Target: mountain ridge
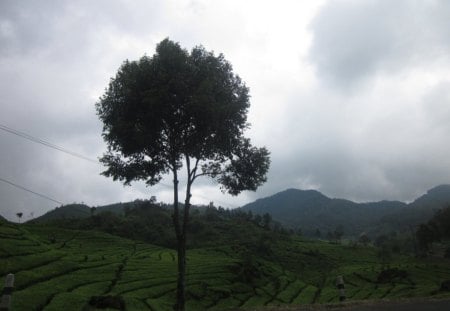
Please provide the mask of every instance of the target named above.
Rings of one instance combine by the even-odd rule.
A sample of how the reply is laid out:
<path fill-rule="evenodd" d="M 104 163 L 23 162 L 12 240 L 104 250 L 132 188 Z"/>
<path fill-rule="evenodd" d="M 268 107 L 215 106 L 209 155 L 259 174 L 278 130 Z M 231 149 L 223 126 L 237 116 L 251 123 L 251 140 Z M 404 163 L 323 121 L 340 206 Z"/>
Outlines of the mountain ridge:
<path fill-rule="evenodd" d="M 300 229 L 308 235 L 312 235 L 318 230 L 323 232 L 330 231 L 341 225 L 345 227 L 346 234 L 354 236 L 368 231 L 372 236 L 389 231 L 407 231 L 411 225 L 415 226 L 428 220 L 437 210 L 450 204 L 450 185 L 440 185 L 431 189 L 410 203 L 392 200 L 385 200 L 360 203 L 345 199 L 329 197 L 316 190 L 304 190 L 291 188 L 247 204 L 242 207 L 243 210 L 259 214 L 269 213 L 277 221 L 286 226 L 296 229 Z"/>
<path fill-rule="evenodd" d="M 267 197 L 258 199 L 240 208 L 245 211 L 261 215 L 267 213 L 271 214 L 272 218 L 284 226 L 296 230 L 301 229 L 307 235 L 316 235 L 318 229 L 323 235 L 328 231 L 333 231 L 338 226 L 344 226 L 345 234 L 349 236 L 356 236 L 364 232 L 374 236 L 384 233 L 407 231 L 413 226 L 423 223 L 432 217 L 437 210 L 450 204 L 450 185 L 440 185 L 431 189 L 410 203 L 406 203 L 399 201 L 385 200 L 359 203 L 340 198 L 331 198 L 316 190 L 305 190 L 289 188 Z M 72 204 L 59 207 L 52 210 L 41 216 L 30 221 L 34 222 L 43 222 L 61 219 L 86 218 L 96 213 L 107 212 L 123 215 L 127 208 L 133 208 L 146 201 L 135 200 L 131 202 L 111 204 L 92 208 L 84 204 Z"/>

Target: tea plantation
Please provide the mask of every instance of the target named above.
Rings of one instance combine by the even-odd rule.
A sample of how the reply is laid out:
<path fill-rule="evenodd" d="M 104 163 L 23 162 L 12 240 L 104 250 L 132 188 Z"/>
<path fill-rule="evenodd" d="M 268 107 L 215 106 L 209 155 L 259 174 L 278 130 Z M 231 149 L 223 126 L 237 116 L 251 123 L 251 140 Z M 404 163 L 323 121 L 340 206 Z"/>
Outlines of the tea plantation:
<path fill-rule="evenodd" d="M 441 285 L 450 278 L 450 261 L 442 259 L 419 259 L 398 255 L 382 265 L 374 247 L 353 247 L 297 238 L 277 242 L 271 246 L 272 256 L 264 258 L 251 253 L 234 244 L 188 250 L 187 310 L 253 309 L 268 305 L 293 305 L 338 302 L 339 298 L 335 283 L 336 276 L 342 275 L 345 281 L 347 298 L 351 300 L 428 296 L 439 297 L 450 297 L 450 292 L 443 290 Z M 126 239 L 96 231 L 71 230 L 39 225 L 17 225 L 3 222 L 0 226 L 0 274 L 2 283 L 8 273 L 15 273 L 15 287 L 12 298 L 12 310 L 115 310 L 171 310 L 175 300 L 176 276 L 176 254 L 174 250 Z"/>

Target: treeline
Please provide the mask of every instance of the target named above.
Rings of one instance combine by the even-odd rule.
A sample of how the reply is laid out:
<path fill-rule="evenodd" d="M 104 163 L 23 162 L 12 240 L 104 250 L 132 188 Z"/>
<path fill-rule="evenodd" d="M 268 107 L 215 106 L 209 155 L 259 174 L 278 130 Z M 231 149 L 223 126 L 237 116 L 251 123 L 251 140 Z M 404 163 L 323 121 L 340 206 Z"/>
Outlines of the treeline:
<path fill-rule="evenodd" d="M 435 242 L 441 242 L 450 239 L 450 206 L 449 206 L 436 212 L 433 218 L 426 223 L 420 225 L 416 232 L 416 236 L 418 245 L 418 250 L 420 255 L 425 256 L 432 251 L 432 244 Z M 445 257 L 450 259 L 450 247 L 448 247 L 445 252 Z"/>
<path fill-rule="evenodd" d="M 250 211 L 244 211 L 240 209 L 227 209 L 211 204 L 207 206 L 191 206 L 191 213 L 188 225 L 188 248 L 212 247 L 220 245 L 237 245 L 242 249 L 247 249 L 262 255 L 267 255 L 271 253 L 271 244 L 279 239 L 286 239 L 295 234 L 294 230 L 287 229 L 273 220 L 269 214 L 255 215 Z M 122 213 L 115 211 L 103 211 L 94 207 L 90 209 L 91 213 L 90 217 L 82 218 L 52 219 L 44 223 L 55 226 L 74 229 L 93 230 L 100 230 L 115 235 L 135 240 L 139 240 L 165 247 L 176 248 L 176 241 L 172 219 L 173 211 L 171 205 L 160 203 L 153 200 L 137 200 L 123 206 Z"/>

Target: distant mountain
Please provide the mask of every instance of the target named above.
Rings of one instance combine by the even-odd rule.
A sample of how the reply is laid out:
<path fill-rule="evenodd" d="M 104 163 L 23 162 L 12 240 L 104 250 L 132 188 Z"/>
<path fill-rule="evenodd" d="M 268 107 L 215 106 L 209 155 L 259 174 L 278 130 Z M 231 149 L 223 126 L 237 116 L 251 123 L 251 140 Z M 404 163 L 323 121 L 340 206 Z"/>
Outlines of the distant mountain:
<path fill-rule="evenodd" d="M 448 205 L 450 202 L 450 185 L 440 185 L 430 190 L 425 194 L 414 201 L 409 205 L 415 206 L 419 206 L 427 208 L 433 208 L 437 205 Z"/>
<path fill-rule="evenodd" d="M 356 236 L 364 232 L 373 237 L 383 233 L 410 231 L 411 226 L 416 226 L 429 220 L 438 209 L 450 205 L 450 185 L 441 185 L 430 190 L 425 194 L 409 204 L 397 201 L 384 201 L 365 203 L 357 203 L 343 199 L 332 199 L 315 190 L 309 190 L 289 189 L 265 198 L 259 199 L 241 208 L 246 211 L 251 211 L 255 214 L 271 214 L 273 219 L 284 226 L 296 229 L 301 228 L 306 235 L 314 235 L 318 228 L 324 237 L 328 231 L 334 231 L 338 225 L 343 225 L 346 236 Z M 89 206 L 82 204 L 76 204 L 66 205 L 55 209 L 38 218 L 32 220 L 31 222 L 43 222 L 62 219 L 89 218 L 93 213 L 100 213 L 106 211 L 121 215 L 128 209 L 145 205 L 147 201 L 136 200 L 132 202 L 119 203 L 96 207 L 94 212 Z"/>
<path fill-rule="evenodd" d="M 442 185 L 430 190 L 424 195 L 409 204 L 397 201 L 385 201 L 366 203 L 357 203 L 342 199 L 332 199 L 315 190 L 309 190 L 289 189 L 278 193 L 272 196 L 257 200 L 242 207 L 243 210 L 259 214 L 270 213 L 273 219 L 291 228 L 301 228 L 304 233 L 311 235 L 318 229 L 324 234 L 328 231 L 333 231 L 337 226 L 343 225 L 346 235 L 358 235 L 364 231 L 373 236 L 382 233 L 388 233 L 392 231 L 401 231 L 408 230 L 410 225 L 414 226 L 426 221 L 433 216 L 434 212 L 450 203 L 450 185 Z"/>
<path fill-rule="evenodd" d="M 5 218 L 0 215 L 0 223 L 4 223 L 8 222 Z"/>
<path fill-rule="evenodd" d="M 450 185 L 441 185 L 427 191 L 427 193 L 418 198 L 406 206 L 394 212 L 387 214 L 380 219 L 380 222 L 386 225 L 390 224 L 396 226 L 415 226 L 428 220 L 434 215 L 437 210 L 450 205 Z"/>

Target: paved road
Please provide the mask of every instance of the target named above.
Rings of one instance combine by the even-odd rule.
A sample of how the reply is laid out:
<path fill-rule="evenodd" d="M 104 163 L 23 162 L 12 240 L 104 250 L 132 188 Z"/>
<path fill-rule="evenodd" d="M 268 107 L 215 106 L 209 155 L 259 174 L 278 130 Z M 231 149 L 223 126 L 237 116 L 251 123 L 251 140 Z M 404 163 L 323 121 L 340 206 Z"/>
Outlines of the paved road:
<path fill-rule="evenodd" d="M 424 301 L 397 302 L 383 303 L 379 303 L 368 305 L 360 305 L 352 306 L 344 308 L 338 308 L 335 310 L 350 311 L 386 311 L 450 311 L 450 300 L 432 300 L 428 301 L 422 300 Z M 331 308 L 327 310 L 332 310 Z"/>
<path fill-rule="evenodd" d="M 254 309 L 258 311 L 450 311 L 450 298 L 438 300 L 436 299 L 417 299 L 393 301 L 376 301 L 348 302 L 341 304 L 319 305 L 306 305 L 299 308 L 297 307 L 269 307 L 261 309 Z"/>

